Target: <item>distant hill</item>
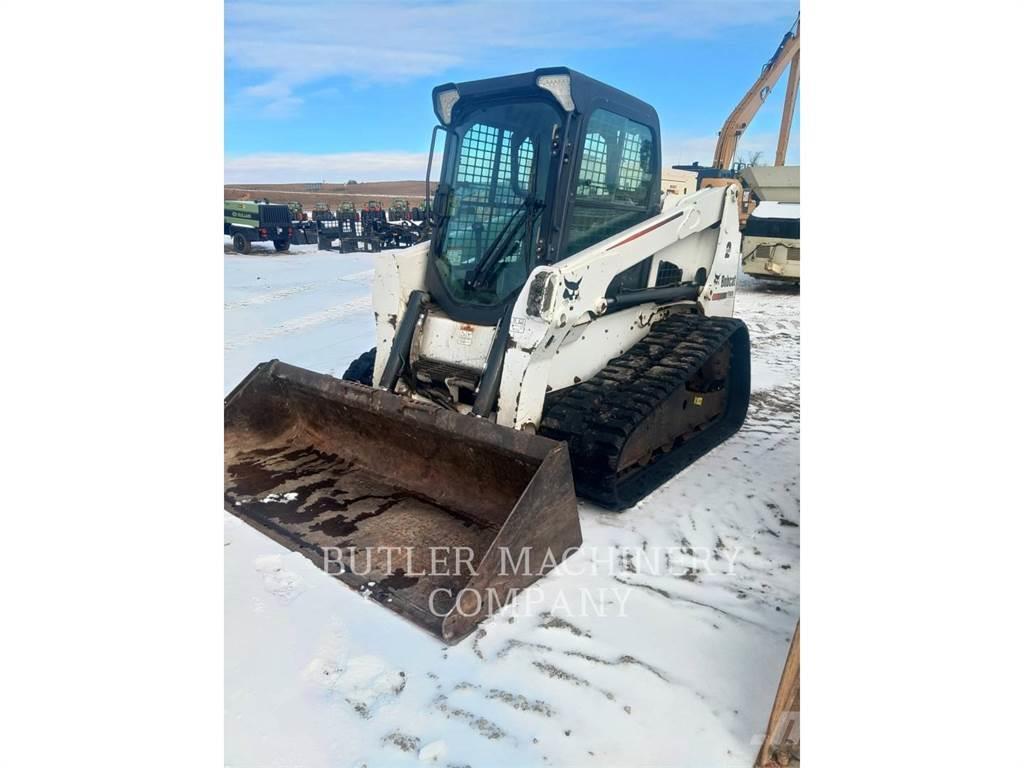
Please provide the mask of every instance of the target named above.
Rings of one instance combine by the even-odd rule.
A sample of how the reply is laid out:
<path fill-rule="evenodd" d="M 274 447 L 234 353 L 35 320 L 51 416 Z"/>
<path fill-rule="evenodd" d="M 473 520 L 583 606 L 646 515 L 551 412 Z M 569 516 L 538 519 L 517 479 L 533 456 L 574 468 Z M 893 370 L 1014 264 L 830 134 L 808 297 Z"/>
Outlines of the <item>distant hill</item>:
<path fill-rule="evenodd" d="M 265 198 L 277 203 L 300 202 L 305 210 L 312 210 L 316 203 L 324 203 L 334 210 L 341 201 L 352 201 L 358 208 L 374 198 L 386 206 L 395 198 L 406 198 L 413 207 L 421 204 L 425 191 L 425 182 L 420 180 L 370 182 L 348 185 L 342 183 L 322 182 L 319 191 L 309 191 L 311 183 L 275 184 L 254 183 L 248 184 L 224 184 L 224 200 L 261 200 Z M 431 182 L 431 193 L 436 187 L 436 182 Z"/>

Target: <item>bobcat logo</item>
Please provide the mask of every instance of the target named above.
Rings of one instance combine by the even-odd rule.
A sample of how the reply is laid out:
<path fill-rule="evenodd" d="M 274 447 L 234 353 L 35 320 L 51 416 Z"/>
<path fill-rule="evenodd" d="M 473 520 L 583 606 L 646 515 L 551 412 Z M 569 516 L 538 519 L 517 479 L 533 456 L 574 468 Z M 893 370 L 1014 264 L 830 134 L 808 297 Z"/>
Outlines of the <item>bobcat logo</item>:
<path fill-rule="evenodd" d="M 729 276 L 716 273 L 714 277 L 714 285 L 724 288 L 736 286 L 736 276 Z"/>
<path fill-rule="evenodd" d="M 563 293 L 563 298 L 567 300 L 574 300 L 578 299 L 580 294 L 579 287 L 583 279 L 581 278 L 574 282 L 564 278 L 565 289 Z"/>

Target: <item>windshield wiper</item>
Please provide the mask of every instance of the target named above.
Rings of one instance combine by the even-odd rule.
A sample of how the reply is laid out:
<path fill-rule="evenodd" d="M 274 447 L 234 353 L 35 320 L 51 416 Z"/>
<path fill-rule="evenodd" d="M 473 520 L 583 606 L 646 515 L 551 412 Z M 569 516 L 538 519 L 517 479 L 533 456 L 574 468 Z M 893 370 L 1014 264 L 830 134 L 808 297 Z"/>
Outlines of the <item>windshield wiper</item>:
<path fill-rule="evenodd" d="M 531 230 L 534 215 L 544 208 L 544 203 L 528 196 L 520 204 L 514 211 L 498 235 L 484 253 L 480 261 L 470 272 L 466 278 L 466 286 L 470 289 L 476 289 L 480 288 L 508 251 L 511 245 L 517 242 L 520 230 L 524 230 L 524 236 Z"/>

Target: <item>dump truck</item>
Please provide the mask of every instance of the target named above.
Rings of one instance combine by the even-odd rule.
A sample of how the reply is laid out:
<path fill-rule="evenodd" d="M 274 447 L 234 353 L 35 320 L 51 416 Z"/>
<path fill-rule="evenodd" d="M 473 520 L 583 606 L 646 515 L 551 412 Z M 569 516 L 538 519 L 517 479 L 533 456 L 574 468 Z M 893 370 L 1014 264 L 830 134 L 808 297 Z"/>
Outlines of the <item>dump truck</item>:
<path fill-rule="evenodd" d="M 742 264 L 744 273 L 754 278 L 799 283 L 800 276 L 800 166 L 749 166 L 741 171 L 742 182 L 750 189 L 754 209 L 741 225 L 743 235 Z"/>
<path fill-rule="evenodd" d="M 769 202 L 759 203 L 748 218 L 743 232 L 742 263 L 744 273 L 755 278 L 800 283 L 800 224 L 799 203 Z"/>
<path fill-rule="evenodd" d="M 372 293 L 376 345 L 352 362 L 341 379 L 273 360 L 258 365 L 225 399 L 225 509 L 378 603 L 449 643 L 454 643 L 577 550 L 581 542 L 577 496 L 611 510 L 624 511 L 736 432 L 745 420 L 750 392 L 750 339 L 744 322 L 732 317 L 741 256 L 736 185 L 662 197 L 660 124 L 655 108 L 628 94 L 565 67 L 435 87 L 432 102 L 444 144 L 439 183 L 430 212 L 431 238 L 410 247 L 377 253 Z"/>
<path fill-rule="evenodd" d="M 224 201 L 224 234 L 232 237 L 234 251 L 244 254 L 251 253 L 251 242 L 264 241 L 272 241 L 277 252 L 289 250 L 292 233 L 291 214 L 288 205 L 246 201 Z"/>

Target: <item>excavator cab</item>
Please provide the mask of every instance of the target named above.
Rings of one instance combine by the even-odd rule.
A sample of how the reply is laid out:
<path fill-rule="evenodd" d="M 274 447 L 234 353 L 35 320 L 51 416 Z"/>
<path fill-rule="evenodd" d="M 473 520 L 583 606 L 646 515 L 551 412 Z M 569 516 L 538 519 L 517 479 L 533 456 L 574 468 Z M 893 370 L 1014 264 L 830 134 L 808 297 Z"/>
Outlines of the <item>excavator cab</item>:
<path fill-rule="evenodd" d="M 430 295 L 450 317 L 461 321 L 493 325 L 522 288 L 527 277 L 537 265 L 554 263 L 656 214 L 660 206 L 660 144 L 658 116 L 652 107 L 629 95 L 565 67 L 438 87 L 433 92 L 435 112 L 446 135 L 441 175 L 432 210 L 433 233 L 428 281 Z"/>

